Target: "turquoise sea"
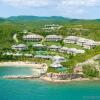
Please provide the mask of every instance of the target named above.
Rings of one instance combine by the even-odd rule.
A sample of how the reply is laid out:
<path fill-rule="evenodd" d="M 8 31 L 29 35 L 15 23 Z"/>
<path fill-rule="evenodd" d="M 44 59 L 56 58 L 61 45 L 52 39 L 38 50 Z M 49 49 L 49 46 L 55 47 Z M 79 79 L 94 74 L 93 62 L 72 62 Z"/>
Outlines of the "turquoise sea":
<path fill-rule="evenodd" d="M 0 100 L 100 100 L 100 81 L 95 81 L 79 82 L 61 83 L 52 83 L 46 82 L 39 80 L 16 80 L 2 79 L 1 77 L 0 82 Z M 1 69 L 0 67 L 0 76 L 8 75 L 12 75 L 17 74 L 15 75 L 23 74 L 28 75 L 32 74 L 31 68 L 22 68 L 20 69 L 19 67 L 15 68 L 2 67 Z"/>

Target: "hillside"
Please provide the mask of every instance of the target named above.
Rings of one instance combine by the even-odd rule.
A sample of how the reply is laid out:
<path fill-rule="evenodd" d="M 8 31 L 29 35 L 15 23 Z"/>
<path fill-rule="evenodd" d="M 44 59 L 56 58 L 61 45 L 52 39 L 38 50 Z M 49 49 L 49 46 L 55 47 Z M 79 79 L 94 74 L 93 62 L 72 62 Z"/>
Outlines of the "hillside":
<path fill-rule="evenodd" d="M 12 17 L 8 17 L 7 19 L 13 21 L 26 21 L 24 22 L 37 20 L 40 21 L 38 20 L 44 21 L 42 20 L 47 21 L 66 21 L 64 20 L 69 21 L 73 19 L 71 19 L 58 16 L 45 17 L 31 16 L 10 16 Z"/>
<path fill-rule="evenodd" d="M 0 49 L 2 49 L 7 48 L 13 44 L 14 44 L 14 42 L 12 38 L 13 37 L 13 33 L 16 33 L 16 31 L 19 35 L 20 36 L 22 31 L 25 30 L 26 30 L 37 33 L 42 35 L 51 34 L 57 34 L 65 36 L 70 35 L 72 35 L 72 33 L 76 33 L 73 35 L 80 35 L 84 37 L 94 39 L 92 40 L 100 41 L 100 22 L 99 24 L 100 20 L 99 19 L 93 20 L 86 20 L 74 19 L 66 18 L 58 16 L 57 18 L 57 16 L 47 17 L 30 16 L 29 16 L 14 16 L 4 19 L 5 18 L 0 18 L 0 38 L 1 36 L 0 43 Z M 42 30 L 42 28 L 43 28 L 45 24 L 57 24 L 65 26 L 58 31 L 56 32 L 47 33 Z M 80 30 L 76 30 L 72 28 L 77 28 Z M 6 35 L 6 39 L 5 37 Z"/>
<path fill-rule="evenodd" d="M 0 17 L 0 23 L 5 22 L 7 20 L 5 19 Z"/>
<path fill-rule="evenodd" d="M 91 22 L 100 22 L 100 19 L 91 20 L 77 19 L 73 19 L 60 16 L 55 16 L 47 17 L 43 16 L 45 17 L 33 16 L 12 16 L 5 19 L 11 21 L 12 21 L 16 22 L 14 21 L 20 22 L 24 22 L 37 21 L 48 21 L 49 22 L 50 20 L 50 23 L 57 23 L 55 24 L 59 23 L 63 23 L 62 24 L 70 22 L 74 22 L 72 23 L 76 22 L 74 23 L 78 22 L 76 23 L 86 22 L 84 23 Z"/>

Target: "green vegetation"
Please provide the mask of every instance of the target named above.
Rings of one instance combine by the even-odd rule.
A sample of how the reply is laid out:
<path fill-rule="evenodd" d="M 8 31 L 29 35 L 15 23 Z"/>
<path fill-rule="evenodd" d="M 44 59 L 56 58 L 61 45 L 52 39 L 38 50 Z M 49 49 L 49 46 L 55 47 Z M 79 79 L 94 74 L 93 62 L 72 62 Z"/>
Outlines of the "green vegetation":
<path fill-rule="evenodd" d="M 70 55 L 69 56 L 69 61 L 64 63 L 63 62 L 63 66 L 66 66 L 72 69 L 73 71 L 74 66 L 78 63 L 80 63 L 86 61 L 86 60 L 91 58 L 92 57 L 93 57 L 98 54 L 100 54 L 100 46 L 98 46 L 95 48 L 90 50 L 86 50 L 86 53 L 77 55 L 76 56 Z M 72 66 L 73 66 L 73 67 L 72 68 Z"/>
<path fill-rule="evenodd" d="M 59 55 L 64 57 L 69 60 L 63 64 L 64 67 L 68 67 L 69 68 L 69 72 L 72 72 L 74 67 L 77 63 L 83 62 L 88 59 L 98 54 L 100 54 L 100 46 L 99 46 L 95 48 L 90 50 L 86 50 L 86 53 L 82 54 L 79 54 L 75 56 L 63 53 L 61 53 L 53 51 L 45 51 L 41 52 L 35 51 L 32 47 L 32 45 L 38 43 L 36 42 L 26 42 L 22 40 L 22 36 L 27 33 L 23 33 L 23 30 L 27 30 L 27 31 L 31 32 L 45 36 L 49 34 L 54 34 L 61 35 L 64 37 L 71 35 L 79 36 L 95 40 L 96 41 L 100 41 L 100 20 L 85 20 L 71 19 L 60 17 L 54 17 L 56 16 L 50 17 L 46 17 L 28 16 L 19 16 L 15 17 L 11 17 L 6 19 L 0 18 L 0 61 L 13 60 L 11 61 L 20 60 L 28 60 L 32 61 L 41 62 L 39 63 L 46 62 L 49 66 L 51 62 L 50 60 L 39 59 L 29 58 L 23 56 L 19 57 L 11 56 L 3 56 L 2 54 L 5 52 L 12 52 L 16 53 L 16 51 L 12 50 L 11 51 L 11 46 L 15 44 L 16 44 L 16 42 L 13 38 L 14 34 L 17 33 L 17 38 L 19 42 L 17 43 L 24 43 L 28 45 L 29 46 L 29 50 L 27 50 L 20 53 L 26 54 L 24 53 L 31 53 L 34 55 L 39 53 L 40 54 L 55 55 Z M 43 28 L 45 24 L 57 24 L 62 25 L 64 26 L 60 29 L 56 31 L 48 32 L 43 31 L 42 27 Z M 74 44 L 65 44 L 61 41 L 62 42 L 50 42 L 42 41 L 43 44 L 48 45 L 59 45 L 73 48 L 82 49 L 83 49 L 82 47 Z M 56 72 L 56 70 L 52 68 L 50 68 L 48 69 L 49 73 L 51 71 Z"/>
<path fill-rule="evenodd" d="M 61 42 L 53 42 L 49 41 L 51 42 L 47 41 L 45 41 L 42 43 L 49 46 L 54 45 L 61 46 Z"/>
<path fill-rule="evenodd" d="M 75 44 L 64 44 L 63 46 L 70 48 L 83 49 L 85 49 L 83 47 Z"/>
<path fill-rule="evenodd" d="M 57 34 L 65 36 L 72 35 L 83 36 L 81 37 L 89 38 L 95 40 L 100 41 L 100 31 L 99 27 L 100 25 L 99 20 L 79 20 L 71 19 L 60 17 L 44 17 L 28 16 L 19 16 L 15 17 L 11 17 L 6 19 L 1 18 L 0 21 L 0 49 L 9 48 L 9 46 L 10 46 L 15 42 L 12 37 L 13 37 L 13 34 L 17 32 L 18 36 L 18 38 L 22 38 L 21 37 L 24 33 L 23 34 L 23 30 L 27 30 L 41 35 L 45 36 L 49 34 Z M 42 29 L 45 24 L 57 24 L 65 26 L 63 27 L 58 31 L 52 32 L 48 33 L 50 32 L 44 32 Z M 72 29 L 74 28 L 79 28 L 77 29 Z M 6 35 L 6 39 L 5 37 Z"/>
<path fill-rule="evenodd" d="M 98 77 L 99 76 L 99 72 L 94 66 L 90 65 L 86 65 L 84 66 L 83 67 L 83 73 L 84 73 L 86 77 L 91 77 L 89 78 L 94 77 Z"/>

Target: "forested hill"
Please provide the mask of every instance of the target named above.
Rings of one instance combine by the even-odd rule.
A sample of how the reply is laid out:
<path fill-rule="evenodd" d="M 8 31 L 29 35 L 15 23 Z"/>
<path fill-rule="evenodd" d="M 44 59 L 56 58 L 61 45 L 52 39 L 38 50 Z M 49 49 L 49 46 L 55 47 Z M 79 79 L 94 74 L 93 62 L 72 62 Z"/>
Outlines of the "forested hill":
<path fill-rule="evenodd" d="M 70 18 L 66 18 L 58 16 L 45 17 L 33 16 L 10 16 L 12 17 L 8 17 L 7 19 L 12 20 L 19 20 L 19 21 L 23 20 L 27 21 L 34 20 L 55 20 L 53 19 L 57 20 L 55 19 L 59 20 L 61 19 L 62 20 L 68 19 Z"/>
<path fill-rule="evenodd" d="M 0 23 L 6 21 L 6 19 L 2 18 L 0 18 Z"/>
<path fill-rule="evenodd" d="M 100 22 L 100 19 L 90 20 L 77 19 L 67 18 L 59 16 L 43 17 L 35 16 L 13 16 L 9 17 L 4 19 L 5 18 L 0 18 L 0 22 L 4 21 L 17 22 L 29 22 L 34 21 L 32 22 L 37 21 L 44 21 L 44 22 L 48 21 L 49 22 L 50 21 L 52 23 L 59 23 L 63 24 L 69 22 L 81 22 L 82 21 L 89 22 L 87 21 L 92 22 L 90 21 L 95 22 Z"/>

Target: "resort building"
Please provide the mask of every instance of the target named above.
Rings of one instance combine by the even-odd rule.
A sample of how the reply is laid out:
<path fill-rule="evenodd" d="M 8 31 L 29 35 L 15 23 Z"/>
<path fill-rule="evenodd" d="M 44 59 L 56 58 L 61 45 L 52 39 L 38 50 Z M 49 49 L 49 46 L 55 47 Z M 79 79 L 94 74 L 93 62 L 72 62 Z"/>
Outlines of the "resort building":
<path fill-rule="evenodd" d="M 14 53 L 13 56 L 18 56 L 19 57 L 24 55 L 20 53 L 19 53 Z"/>
<path fill-rule="evenodd" d="M 24 34 L 28 33 L 28 30 L 23 30 L 23 33 L 26 33 Z"/>
<path fill-rule="evenodd" d="M 70 54 L 75 55 L 77 53 L 77 49 L 75 48 L 68 48 L 67 53 Z"/>
<path fill-rule="evenodd" d="M 77 54 L 85 53 L 85 51 L 83 50 L 79 50 L 75 48 L 68 48 L 67 53 L 70 54 L 76 55 Z"/>
<path fill-rule="evenodd" d="M 83 44 L 84 49 L 85 48 L 86 49 L 90 49 L 96 47 L 96 42 L 92 40 L 89 40 L 87 41 Z"/>
<path fill-rule="evenodd" d="M 55 68 L 59 68 L 63 66 L 59 63 L 54 62 L 54 63 L 51 64 L 51 67 Z"/>
<path fill-rule="evenodd" d="M 75 44 L 79 38 L 80 37 L 74 36 L 69 36 L 64 39 L 64 43 L 71 43 Z"/>
<path fill-rule="evenodd" d="M 67 60 L 65 58 L 57 55 L 58 56 L 53 56 L 52 59 L 52 61 L 58 63 L 65 62 Z"/>
<path fill-rule="evenodd" d="M 63 39 L 62 36 L 58 35 L 48 35 L 45 37 L 46 41 L 61 41 Z"/>
<path fill-rule="evenodd" d="M 84 44 L 85 43 L 86 43 L 88 39 L 82 38 L 80 37 L 77 42 L 77 45 L 83 46 Z"/>
<path fill-rule="evenodd" d="M 62 53 L 63 53 L 67 52 L 68 48 L 67 47 L 63 47 L 58 51 Z"/>
<path fill-rule="evenodd" d="M 74 73 L 81 74 L 83 74 L 83 68 L 79 66 L 78 66 L 74 68 Z"/>
<path fill-rule="evenodd" d="M 78 54 L 85 53 L 85 50 L 75 49 L 77 48 L 72 48 L 62 47 L 59 51 L 59 52 L 71 54 L 75 54 L 73 55 Z"/>
<path fill-rule="evenodd" d="M 15 50 L 26 50 L 28 47 L 24 44 L 20 44 L 18 45 L 13 45 L 11 48 Z"/>
<path fill-rule="evenodd" d="M 23 38 L 25 41 L 41 41 L 43 38 L 43 36 L 35 34 L 30 34 L 32 35 L 24 35 Z"/>
<path fill-rule="evenodd" d="M 95 47 L 96 46 L 96 42 L 92 40 L 80 37 L 74 36 L 69 36 L 65 38 L 63 42 L 66 43 L 71 43 L 79 45 L 87 49 L 90 49 Z"/>
<path fill-rule="evenodd" d="M 49 32 L 51 31 L 55 31 L 61 28 L 63 26 L 55 24 L 51 24 L 49 25 L 45 25 L 43 29 L 44 31 Z"/>
<path fill-rule="evenodd" d="M 52 59 L 52 56 L 50 55 L 35 55 L 34 58 L 45 59 Z"/>
<path fill-rule="evenodd" d="M 29 57 L 33 57 L 33 55 L 31 54 L 24 54 L 24 56 Z"/>
<path fill-rule="evenodd" d="M 56 51 L 60 51 L 58 50 L 62 47 L 60 46 L 52 45 L 48 47 L 49 50 Z"/>
<path fill-rule="evenodd" d="M 96 46 L 100 46 L 100 42 L 98 40 L 96 43 Z"/>
<path fill-rule="evenodd" d="M 8 53 L 3 53 L 3 55 L 5 55 L 12 56 L 10 55 L 19 57 L 22 56 L 29 57 L 33 57 L 33 55 L 32 54 L 28 54 L 16 53 L 12 53 L 6 52 Z"/>
<path fill-rule="evenodd" d="M 5 55 L 12 56 L 10 55 L 14 56 L 18 56 L 19 57 L 23 55 L 24 54 L 18 53 L 11 53 L 7 52 L 2 54 Z"/>
<path fill-rule="evenodd" d="M 2 54 L 5 55 L 9 55 L 7 56 L 13 55 L 13 53 L 7 52 Z"/>
<path fill-rule="evenodd" d="M 78 49 L 76 53 L 76 54 L 80 54 L 85 53 L 85 50 L 82 50 Z"/>
<path fill-rule="evenodd" d="M 78 45 L 82 46 L 86 49 L 90 49 L 96 47 L 96 42 L 93 40 L 82 38 L 80 38 L 77 42 Z"/>

